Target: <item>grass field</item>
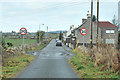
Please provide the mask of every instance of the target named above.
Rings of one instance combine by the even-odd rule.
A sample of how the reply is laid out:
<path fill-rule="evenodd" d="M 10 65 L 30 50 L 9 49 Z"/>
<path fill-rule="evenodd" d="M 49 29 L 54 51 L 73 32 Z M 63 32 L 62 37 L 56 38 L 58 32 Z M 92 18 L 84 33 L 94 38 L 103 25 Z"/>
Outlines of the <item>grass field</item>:
<path fill-rule="evenodd" d="M 23 39 L 7 39 L 6 37 L 5 42 L 8 43 L 9 42 L 13 44 L 13 47 L 17 46 L 21 46 L 23 43 Z M 36 39 L 25 39 L 24 42 L 24 44 L 32 44 L 37 42 Z"/>
<path fill-rule="evenodd" d="M 13 44 L 13 47 L 17 46 L 17 47 L 22 45 L 23 43 L 23 39 L 8 39 L 12 37 L 8 37 L 6 38 L 5 39 L 5 43 L 8 43 L 9 42 Z M 32 44 L 37 42 L 36 39 L 25 39 L 24 42 L 24 44 Z M 60 34 L 50 33 L 49 32 L 49 37 L 54 38 L 58 37 L 59 35 Z"/>
<path fill-rule="evenodd" d="M 49 33 L 49 37 L 54 38 L 60 37 L 59 36 L 59 34 L 57 33 Z"/>

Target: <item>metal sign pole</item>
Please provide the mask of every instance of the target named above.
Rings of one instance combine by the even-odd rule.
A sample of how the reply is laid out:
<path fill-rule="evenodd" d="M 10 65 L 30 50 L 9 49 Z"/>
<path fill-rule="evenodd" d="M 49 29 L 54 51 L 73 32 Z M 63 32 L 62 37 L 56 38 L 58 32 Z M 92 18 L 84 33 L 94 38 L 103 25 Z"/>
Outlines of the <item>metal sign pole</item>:
<path fill-rule="evenodd" d="M 27 35 L 27 29 L 23 27 L 23 29 L 22 27 L 19 31 L 22 36 L 23 34 L 23 53 L 24 51 L 24 37 L 26 33 Z"/>
<path fill-rule="evenodd" d="M 24 34 L 23 36 L 23 53 L 24 51 Z"/>
<path fill-rule="evenodd" d="M 88 32 L 86 28 L 82 28 L 80 32 L 81 34 L 82 36 L 83 34 L 83 55 L 85 52 L 85 35 L 87 35 L 87 31 Z"/>
<path fill-rule="evenodd" d="M 39 26 L 39 44 L 40 42 L 40 24 Z"/>
<path fill-rule="evenodd" d="M 85 38 L 84 40 L 85 36 L 83 36 L 83 55 L 85 52 Z"/>

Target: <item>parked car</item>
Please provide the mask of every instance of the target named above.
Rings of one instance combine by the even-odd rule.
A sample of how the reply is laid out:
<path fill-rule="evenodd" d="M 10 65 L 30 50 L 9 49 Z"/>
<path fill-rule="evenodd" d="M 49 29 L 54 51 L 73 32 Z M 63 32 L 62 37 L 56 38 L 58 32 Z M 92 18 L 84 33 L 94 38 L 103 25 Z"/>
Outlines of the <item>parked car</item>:
<path fill-rule="evenodd" d="M 56 42 L 60 40 L 58 39 L 56 39 Z"/>
<path fill-rule="evenodd" d="M 56 42 L 56 46 L 62 46 L 62 42 L 59 40 Z"/>

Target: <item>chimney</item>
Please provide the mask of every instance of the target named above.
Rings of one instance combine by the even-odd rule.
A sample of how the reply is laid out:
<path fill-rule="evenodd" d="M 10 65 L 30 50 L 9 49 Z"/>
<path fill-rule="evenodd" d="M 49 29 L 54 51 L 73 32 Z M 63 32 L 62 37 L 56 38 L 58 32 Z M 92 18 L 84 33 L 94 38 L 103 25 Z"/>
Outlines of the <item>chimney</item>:
<path fill-rule="evenodd" d="M 82 19 L 82 23 L 83 23 L 88 20 L 86 19 Z"/>
<path fill-rule="evenodd" d="M 70 30 L 74 28 L 74 25 L 71 25 L 70 28 Z"/>
<path fill-rule="evenodd" d="M 87 18 L 91 18 L 91 14 L 87 14 Z"/>

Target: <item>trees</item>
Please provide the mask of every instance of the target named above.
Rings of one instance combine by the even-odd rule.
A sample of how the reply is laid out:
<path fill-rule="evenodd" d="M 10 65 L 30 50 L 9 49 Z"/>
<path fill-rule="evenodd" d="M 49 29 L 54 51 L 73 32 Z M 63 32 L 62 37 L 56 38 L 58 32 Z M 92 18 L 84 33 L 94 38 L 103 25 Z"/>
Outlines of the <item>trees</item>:
<path fill-rule="evenodd" d="M 112 20 L 112 23 L 117 26 L 118 26 L 118 22 L 115 15 L 114 16 Z"/>
<path fill-rule="evenodd" d="M 45 33 L 44 31 L 40 31 L 40 41 L 44 41 L 43 40 Z M 39 43 L 39 31 L 35 34 L 37 34 L 37 43 Z"/>
<path fill-rule="evenodd" d="M 120 45 L 120 33 L 119 31 L 118 38 L 118 42 Z"/>
<path fill-rule="evenodd" d="M 61 32 L 60 31 L 59 40 L 62 40 L 63 38 L 63 33 Z"/>
<path fill-rule="evenodd" d="M 2 36 L 2 40 L 1 44 L 2 42 L 2 46 L 5 50 L 6 47 L 5 44 L 6 46 L 5 40 Z"/>
<path fill-rule="evenodd" d="M 92 20 L 92 21 L 96 21 L 97 19 L 95 15 L 93 15 Z"/>

